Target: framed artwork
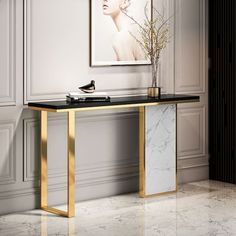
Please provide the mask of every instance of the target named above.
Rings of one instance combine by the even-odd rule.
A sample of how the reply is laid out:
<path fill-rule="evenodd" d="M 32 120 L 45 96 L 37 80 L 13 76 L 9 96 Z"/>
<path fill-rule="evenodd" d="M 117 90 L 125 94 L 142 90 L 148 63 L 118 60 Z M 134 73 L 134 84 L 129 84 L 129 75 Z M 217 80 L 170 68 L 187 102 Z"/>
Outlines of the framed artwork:
<path fill-rule="evenodd" d="M 152 63 L 145 56 L 141 47 L 138 42 L 140 36 L 137 25 L 132 21 L 131 17 L 141 24 L 143 24 L 145 17 L 145 5 L 149 4 L 147 13 L 149 18 L 151 17 L 151 12 L 152 0 L 90 0 L 90 66 L 103 66 L 126 65 L 147 65 Z"/>

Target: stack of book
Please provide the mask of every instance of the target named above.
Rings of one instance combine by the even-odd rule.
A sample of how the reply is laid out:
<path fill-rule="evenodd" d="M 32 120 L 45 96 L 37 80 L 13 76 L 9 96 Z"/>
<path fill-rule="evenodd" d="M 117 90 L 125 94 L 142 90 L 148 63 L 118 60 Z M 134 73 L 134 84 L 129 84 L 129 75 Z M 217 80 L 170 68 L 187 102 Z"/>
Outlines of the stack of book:
<path fill-rule="evenodd" d="M 75 92 L 70 92 L 66 97 L 66 99 L 67 101 L 72 103 L 81 102 L 103 102 L 110 101 L 110 98 L 106 93 L 102 92 L 87 93 Z"/>

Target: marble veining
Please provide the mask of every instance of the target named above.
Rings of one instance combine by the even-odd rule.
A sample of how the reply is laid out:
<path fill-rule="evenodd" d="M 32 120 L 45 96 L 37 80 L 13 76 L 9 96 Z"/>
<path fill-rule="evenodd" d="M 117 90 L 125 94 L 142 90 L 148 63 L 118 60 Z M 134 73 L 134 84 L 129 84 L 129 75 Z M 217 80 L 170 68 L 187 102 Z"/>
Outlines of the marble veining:
<path fill-rule="evenodd" d="M 62 235 L 97 236 L 160 236 L 164 235 L 169 236 L 228 236 L 236 236 L 236 185 L 213 181 L 201 181 L 180 186 L 177 193 L 168 195 L 145 199 L 140 199 L 137 194 L 130 194 L 83 202 L 76 204 L 76 217 L 71 219 L 60 217 L 38 210 L 17 213 L 0 217 L 0 236 L 33 236 Z M 61 209 L 65 208 L 62 205 Z"/>
<path fill-rule="evenodd" d="M 172 104 L 173 105 L 169 105 L 151 106 L 145 108 L 145 194 L 148 195 L 156 194 L 176 190 L 176 106 Z"/>

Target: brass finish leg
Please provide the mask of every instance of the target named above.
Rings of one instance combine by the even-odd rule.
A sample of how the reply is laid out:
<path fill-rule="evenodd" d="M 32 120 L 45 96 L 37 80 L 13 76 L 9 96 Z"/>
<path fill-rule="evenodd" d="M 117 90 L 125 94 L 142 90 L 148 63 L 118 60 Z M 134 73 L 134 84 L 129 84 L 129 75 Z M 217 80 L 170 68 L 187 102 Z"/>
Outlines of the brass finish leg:
<path fill-rule="evenodd" d="M 41 188 L 40 195 L 41 193 L 41 209 L 51 213 L 66 217 L 71 217 L 75 216 L 75 111 L 69 111 L 68 114 L 68 132 L 67 130 L 68 136 L 67 135 L 68 142 L 68 160 L 67 162 L 68 166 L 68 170 L 67 177 L 68 175 L 67 198 L 67 211 L 64 211 L 49 207 L 48 208 L 47 197 L 48 193 L 47 188 L 48 184 L 47 165 L 47 111 L 41 111 L 41 176 L 40 180 Z"/>
<path fill-rule="evenodd" d="M 68 114 L 68 165 L 68 192 L 67 190 L 68 196 L 68 217 L 73 217 L 75 214 L 75 112 L 73 111 L 69 111 Z"/>
<path fill-rule="evenodd" d="M 45 111 L 41 111 L 41 148 L 41 176 L 40 180 L 41 186 L 41 208 L 43 208 L 47 206 L 47 187 L 48 183 L 47 182 L 48 178 L 47 173 L 47 112 Z"/>
<path fill-rule="evenodd" d="M 143 198 L 145 197 L 145 107 L 140 107 L 139 110 L 139 196 Z"/>

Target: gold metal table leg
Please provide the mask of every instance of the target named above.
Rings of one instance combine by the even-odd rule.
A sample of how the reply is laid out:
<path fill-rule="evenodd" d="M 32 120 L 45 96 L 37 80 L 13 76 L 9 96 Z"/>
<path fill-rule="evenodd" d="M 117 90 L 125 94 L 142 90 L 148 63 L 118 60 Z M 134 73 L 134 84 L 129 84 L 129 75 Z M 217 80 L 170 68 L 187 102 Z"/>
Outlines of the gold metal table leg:
<path fill-rule="evenodd" d="M 146 197 L 145 196 L 145 107 L 140 107 L 139 110 L 139 196 L 142 198 Z"/>
<path fill-rule="evenodd" d="M 41 208 L 43 208 L 47 206 L 47 187 L 48 183 L 47 166 L 47 112 L 45 111 L 41 111 L 41 148 L 41 176 L 40 180 L 41 186 Z"/>
<path fill-rule="evenodd" d="M 68 217 L 73 217 L 75 214 L 75 112 L 73 111 L 69 111 L 68 114 L 68 165 L 68 193 L 67 191 L 68 197 Z"/>
<path fill-rule="evenodd" d="M 47 188 L 48 186 L 47 163 L 47 111 L 41 111 L 41 149 L 41 179 L 40 177 L 41 189 L 40 193 L 41 195 L 41 209 L 51 213 L 66 217 L 71 217 L 75 216 L 75 111 L 68 111 L 68 124 L 67 131 L 68 135 L 67 137 L 68 143 L 67 150 L 68 148 L 67 172 L 68 183 L 67 190 L 67 211 L 62 211 L 48 206 L 47 198 L 48 194 Z"/>

